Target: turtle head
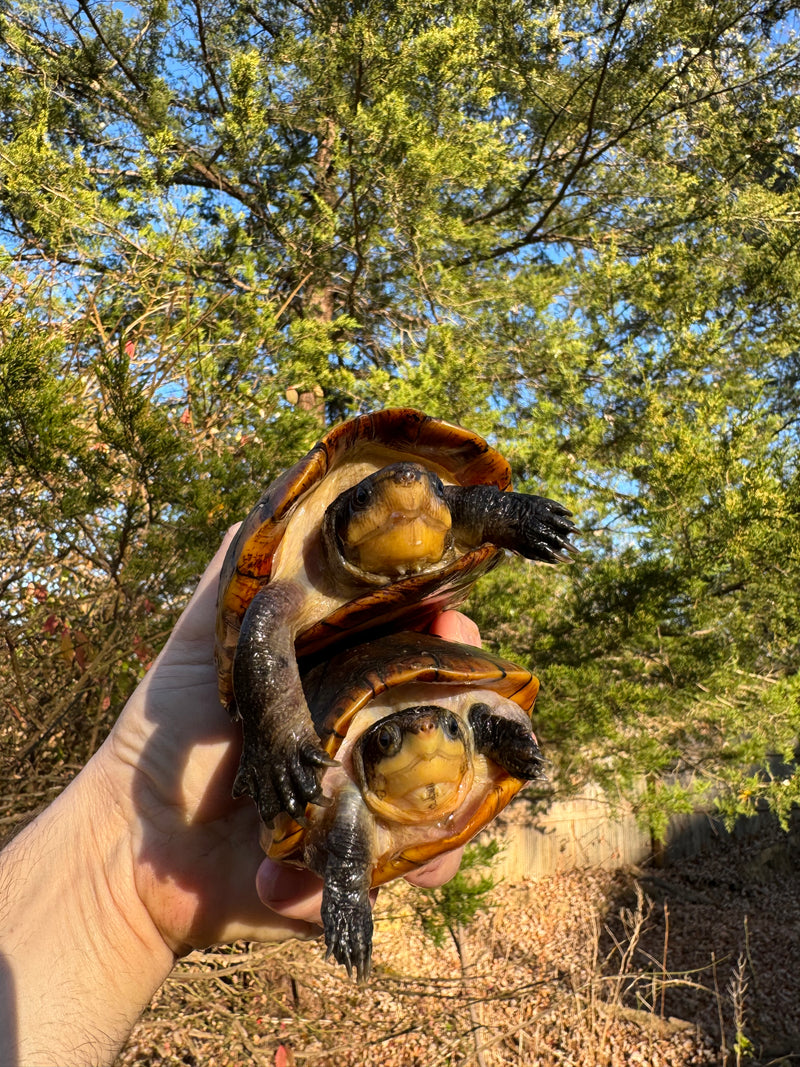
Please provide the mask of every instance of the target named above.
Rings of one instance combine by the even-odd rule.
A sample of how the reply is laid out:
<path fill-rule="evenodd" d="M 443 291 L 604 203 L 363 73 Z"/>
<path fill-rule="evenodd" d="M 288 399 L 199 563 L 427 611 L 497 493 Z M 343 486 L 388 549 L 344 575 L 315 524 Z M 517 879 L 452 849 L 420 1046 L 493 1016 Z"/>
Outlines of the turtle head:
<path fill-rule="evenodd" d="M 376 814 L 394 822 L 417 823 L 448 815 L 458 807 L 471 788 L 473 779 L 473 746 L 469 729 L 461 718 L 448 709 L 435 705 L 419 705 L 405 708 L 375 722 L 359 739 L 353 751 L 353 768 L 366 804 Z"/>
<path fill-rule="evenodd" d="M 324 535 L 329 552 L 360 574 L 390 580 L 426 569 L 439 563 L 450 545 L 451 516 L 444 495 L 442 482 L 435 473 L 416 463 L 402 462 L 384 467 L 343 492 L 328 506 L 324 522 Z"/>

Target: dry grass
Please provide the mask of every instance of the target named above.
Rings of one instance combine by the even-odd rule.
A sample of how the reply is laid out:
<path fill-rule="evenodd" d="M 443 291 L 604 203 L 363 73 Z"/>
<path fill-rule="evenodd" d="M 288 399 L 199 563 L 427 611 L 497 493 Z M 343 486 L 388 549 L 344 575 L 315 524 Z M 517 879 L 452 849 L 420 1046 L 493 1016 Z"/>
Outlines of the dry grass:
<path fill-rule="evenodd" d="M 413 915 L 413 890 L 402 882 L 383 891 L 378 904 L 374 976 L 362 989 L 323 961 L 319 944 L 237 945 L 228 950 L 194 954 L 180 964 L 137 1027 L 118 1067 L 158 1065 L 289 1067 L 444 1067 L 458 1064 L 479 1067 L 685 1067 L 800 1064 L 800 868 L 790 839 L 774 833 L 769 839 L 742 845 L 729 843 L 676 869 L 624 873 L 575 872 L 494 890 L 492 909 L 476 920 L 465 936 L 466 977 L 453 944 L 436 950 L 424 938 Z"/>
<path fill-rule="evenodd" d="M 624 918 L 631 937 L 619 960 L 615 944 L 604 961 L 601 948 L 604 917 L 620 886 L 609 874 L 572 873 L 521 885 L 496 888 L 493 908 L 473 924 L 465 938 L 470 970 L 464 978 L 454 945 L 438 950 L 425 941 L 413 918 L 410 887 L 396 884 L 380 896 L 375 950 L 376 970 L 367 988 L 360 989 L 323 962 L 320 946 L 294 943 L 279 947 L 237 946 L 229 952 L 196 953 L 180 965 L 137 1029 L 119 1064 L 274 1065 L 282 1063 L 323 1067 L 429 1067 L 474 1063 L 489 1067 L 529 1064 L 620 1065 L 639 1062 L 668 1067 L 717 1062 L 713 1049 L 692 1024 L 664 1020 L 657 1012 L 632 1009 L 623 1002 L 640 976 L 636 945 L 646 920 L 646 901 Z"/>

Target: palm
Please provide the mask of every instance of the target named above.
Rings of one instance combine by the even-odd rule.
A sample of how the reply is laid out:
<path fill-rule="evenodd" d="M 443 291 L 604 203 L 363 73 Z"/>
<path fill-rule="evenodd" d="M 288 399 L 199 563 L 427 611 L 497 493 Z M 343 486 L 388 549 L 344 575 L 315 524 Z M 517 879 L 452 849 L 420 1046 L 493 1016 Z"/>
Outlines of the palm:
<path fill-rule="evenodd" d="M 231 788 L 239 756 L 239 732 L 220 705 L 213 662 L 213 639 L 217 569 L 211 567 L 204 577 L 190 607 L 182 617 L 159 660 L 130 701 L 110 737 L 110 743 L 132 777 L 130 792 L 140 833 L 136 842 L 138 890 L 164 937 L 176 951 L 244 937 L 262 940 L 314 934 L 315 928 L 279 916 L 261 903 L 256 892 L 256 874 L 264 858 L 259 842 L 259 820 L 251 802 L 232 800 Z M 309 877 L 309 892 L 316 890 L 315 881 Z"/>
<path fill-rule="evenodd" d="M 240 937 L 262 940 L 317 936 L 322 883 L 311 873 L 285 870 L 266 860 L 259 844 L 260 820 L 250 800 L 232 800 L 231 790 L 241 751 L 240 733 L 220 704 L 213 658 L 213 641 L 217 581 L 226 541 L 204 575 L 192 601 L 177 624 L 163 652 L 125 708 L 108 740 L 116 782 L 110 784 L 121 806 L 132 805 L 133 810 L 122 813 L 137 830 L 134 841 L 137 890 L 166 942 L 178 953 Z M 476 642 L 478 633 L 469 621 L 453 612 L 441 616 L 434 627 L 441 636 Z M 439 884 L 457 871 L 458 855 L 450 855 L 409 876 L 417 884 Z"/>

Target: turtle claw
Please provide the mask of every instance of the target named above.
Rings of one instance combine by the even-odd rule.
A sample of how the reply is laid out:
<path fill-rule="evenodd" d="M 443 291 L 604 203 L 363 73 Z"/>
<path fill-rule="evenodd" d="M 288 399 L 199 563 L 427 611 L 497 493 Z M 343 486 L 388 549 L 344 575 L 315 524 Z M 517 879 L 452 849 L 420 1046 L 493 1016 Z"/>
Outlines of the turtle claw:
<path fill-rule="evenodd" d="M 322 919 L 327 949 L 326 959 L 334 958 L 337 962 L 345 967 L 350 978 L 355 977 L 359 983 L 365 982 L 369 976 L 371 965 L 373 923 L 371 909 L 368 898 L 353 904 L 344 904 L 340 901 L 326 900 L 324 895 L 322 909 Z"/>
<path fill-rule="evenodd" d="M 529 726 L 519 721 L 495 714 L 486 703 L 475 703 L 469 711 L 469 722 L 472 727 L 476 749 L 498 764 L 511 776 L 526 781 L 541 778 L 544 761 L 536 739 Z"/>
<path fill-rule="evenodd" d="M 495 486 L 478 485 L 474 486 L 446 486 L 444 492 L 451 512 L 454 536 L 457 542 L 472 547 L 489 542 L 499 548 L 508 549 L 534 561 L 549 563 L 568 562 L 576 551 L 568 538 L 577 532 L 570 513 L 564 505 L 545 497 L 513 492 L 503 492 Z"/>
<path fill-rule="evenodd" d="M 550 563 L 570 562 L 577 549 L 569 542 L 569 537 L 575 534 L 577 528 L 572 521 L 570 511 L 558 502 L 542 497 L 519 494 L 506 494 L 518 498 L 520 513 L 519 542 L 517 549 L 525 558 Z"/>
<path fill-rule="evenodd" d="M 513 758 L 506 760 L 507 765 L 505 769 L 514 777 L 527 781 L 540 778 L 543 761 L 539 748 L 535 740 L 530 737 L 525 737 L 524 742 L 521 737 L 520 741 L 513 754 Z"/>
<path fill-rule="evenodd" d="M 233 787 L 233 797 L 248 795 L 254 800 L 264 824 L 270 827 L 278 814 L 285 812 L 301 825 L 306 826 L 306 805 L 325 803 L 320 780 L 322 771 L 336 762 L 308 738 L 298 739 L 294 736 L 274 738 L 267 742 L 255 732 L 246 731 L 239 769 Z"/>

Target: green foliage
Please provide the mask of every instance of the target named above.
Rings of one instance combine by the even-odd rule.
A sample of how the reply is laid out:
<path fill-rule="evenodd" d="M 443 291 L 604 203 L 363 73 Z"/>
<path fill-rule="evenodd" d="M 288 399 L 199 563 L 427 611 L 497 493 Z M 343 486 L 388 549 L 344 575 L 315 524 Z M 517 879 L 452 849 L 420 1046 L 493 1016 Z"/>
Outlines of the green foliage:
<path fill-rule="evenodd" d="M 468 926 L 477 914 L 491 907 L 490 895 L 495 883 L 491 873 L 491 864 L 501 849 L 494 840 L 484 843 L 474 842 L 467 846 L 458 872 L 453 879 L 438 888 L 420 889 L 414 895 L 414 907 L 424 932 L 440 948 L 449 936 L 457 937 L 458 928 Z"/>
<path fill-rule="evenodd" d="M 795 9 L 769 0 L 596 5 L 570 0 L 554 9 L 507 0 L 312 5 L 142 1 L 116 7 L 15 0 L 0 14 L 0 238 L 4 276 L 0 317 L 0 541 L 3 551 L 3 705 L 15 723 L 8 744 L 47 773 L 87 754 L 153 653 L 227 525 L 243 516 L 269 480 L 314 442 L 321 422 L 286 396 L 321 388 L 328 423 L 379 405 L 411 404 L 483 432 L 509 456 L 517 486 L 565 500 L 577 515 L 582 556 L 559 573 L 522 564 L 493 572 L 470 602 L 490 643 L 529 663 L 543 679 L 536 726 L 565 788 L 591 776 L 641 796 L 643 814 L 678 806 L 713 782 L 732 811 L 765 799 L 785 812 L 796 794 L 795 774 L 774 774 L 775 757 L 792 758 L 798 730 L 798 356 L 798 35 Z M 30 732 L 50 739 L 29 750 Z"/>
<path fill-rule="evenodd" d="M 4 340 L 0 378 L 0 453 L 4 463 L 18 467 L 26 467 L 41 478 L 48 472 L 64 471 L 69 448 L 75 446 L 72 423 L 81 409 L 71 402 L 69 384 L 55 377 L 62 356 L 59 341 L 40 334 L 32 336 L 26 334 L 6 310 L 0 312 Z"/>

